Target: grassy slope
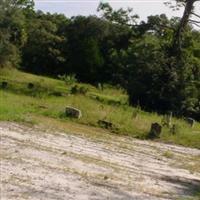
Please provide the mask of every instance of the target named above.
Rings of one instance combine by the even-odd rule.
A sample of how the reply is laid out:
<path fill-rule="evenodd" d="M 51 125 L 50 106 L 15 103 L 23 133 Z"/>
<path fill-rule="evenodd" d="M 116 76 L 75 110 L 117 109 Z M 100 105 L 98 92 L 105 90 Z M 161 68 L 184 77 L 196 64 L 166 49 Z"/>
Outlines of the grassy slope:
<path fill-rule="evenodd" d="M 85 95 L 71 95 L 70 92 L 72 85 L 67 85 L 62 81 L 40 76 L 38 76 L 13 70 L 0 70 L 0 82 L 7 81 L 9 85 L 7 89 L 0 89 L 0 120 L 18 121 L 22 121 L 34 123 L 37 123 L 48 118 L 54 121 L 55 124 L 74 122 L 94 126 L 98 126 L 97 121 L 100 119 L 105 119 L 111 121 L 117 128 L 116 133 L 121 134 L 129 135 L 140 138 L 144 138 L 149 131 L 152 122 L 161 122 L 162 116 L 160 116 L 155 113 L 148 113 L 135 108 L 131 107 L 126 104 L 128 97 L 121 89 L 115 89 L 108 86 L 102 91 L 95 88 L 90 85 L 84 84 L 78 84 L 88 88 L 89 92 Z M 173 118 L 173 123 L 177 124 L 178 128 L 177 133 L 173 136 L 168 129 L 164 127 L 160 140 L 166 142 L 174 143 L 192 147 L 200 148 L 200 124 L 197 122 L 192 130 L 183 120 Z M 83 117 L 79 120 L 68 119 L 63 117 L 64 111 L 67 104 L 79 108 L 83 113 Z M 31 82 L 35 84 L 35 89 L 29 90 L 26 85 Z M 56 96 L 52 94 L 58 91 L 63 96 Z M 137 117 L 133 118 L 133 113 L 137 113 Z"/>

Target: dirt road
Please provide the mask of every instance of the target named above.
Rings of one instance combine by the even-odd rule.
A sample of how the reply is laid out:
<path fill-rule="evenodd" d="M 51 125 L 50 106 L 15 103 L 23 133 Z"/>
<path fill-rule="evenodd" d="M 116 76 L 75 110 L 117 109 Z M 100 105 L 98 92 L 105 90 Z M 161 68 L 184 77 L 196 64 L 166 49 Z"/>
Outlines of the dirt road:
<path fill-rule="evenodd" d="M 53 131 L 43 131 L 36 127 L 28 127 L 14 123 L 0 122 L 0 130 L 1 182 L 0 200 L 16 200 L 20 199 L 43 200 L 121 200 L 150 200 L 175 199 L 185 197 L 191 197 L 200 187 L 200 150 L 181 147 L 147 141 L 142 141 L 126 137 L 122 137 L 111 135 L 99 137 L 95 139 L 88 137 L 70 133 L 65 133 Z"/>

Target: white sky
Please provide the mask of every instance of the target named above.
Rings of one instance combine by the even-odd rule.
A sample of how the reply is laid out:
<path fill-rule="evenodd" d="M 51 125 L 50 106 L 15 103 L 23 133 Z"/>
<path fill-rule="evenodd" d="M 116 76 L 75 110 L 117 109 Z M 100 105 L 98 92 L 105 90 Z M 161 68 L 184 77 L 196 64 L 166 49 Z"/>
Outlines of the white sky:
<path fill-rule="evenodd" d="M 45 12 L 58 13 L 62 13 L 69 17 L 77 15 L 88 15 L 97 14 L 96 10 L 101 0 L 36 0 L 35 1 L 35 8 L 41 10 Z M 146 20 L 147 16 L 159 14 L 164 13 L 169 17 L 174 16 L 181 16 L 183 11 L 182 10 L 178 11 L 174 11 L 163 4 L 168 0 L 102 0 L 101 1 L 105 2 L 108 2 L 112 7 L 117 9 L 118 8 L 123 7 L 125 8 L 129 7 L 133 8 L 134 13 L 139 15 L 141 20 Z M 200 13 L 200 5 L 198 5 L 196 11 Z"/>

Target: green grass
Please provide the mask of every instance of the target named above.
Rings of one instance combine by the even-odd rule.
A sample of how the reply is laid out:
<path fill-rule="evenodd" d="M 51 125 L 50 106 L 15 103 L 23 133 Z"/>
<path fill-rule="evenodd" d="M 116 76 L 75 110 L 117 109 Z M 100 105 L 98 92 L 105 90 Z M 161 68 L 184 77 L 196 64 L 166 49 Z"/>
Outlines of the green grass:
<path fill-rule="evenodd" d="M 125 92 L 121 89 L 114 88 L 107 85 L 103 91 L 96 88 L 90 85 L 77 83 L 80 86 L 88 87 L 88 91 L 86 95 L 71 95 L 70 92 L 72 85 L 66 85 L 64 81 L 30 74 L 14 70 L 0 70 L 0 82 L 4 81 L 8 81 L 8 88 L 4 89 L 0 89 L 0 120 L 7 121 L 20 121 L 34 123 L 38 123 L 41 119 L 41 117 L 45 117 L 55 120 L 53 121 L 72 122 L 94 126 L 98 126 L 98 120 L 104 119 L 110 121 L 114 124 L 115 129 L 110 130 L 118 134 L 128 135 L 139 138 L 145 138 L 150 129 L 151 123 L 156 122 L 160 123 L 162 118 L 162 117 L 155 113 L 151 113 L 145 112 L 139 109 L 128 106 L 128 98 Z M 174 118 L 173 121 L 177 126 L 178 130 L 176 134 L 171 134 L 168 128 L 164 128 L 159 140 L 165 142 L 183 145 L 186 146 L 200 148 L 200 124 L 196 123 L 194 128 L 190 128 L 184 120 Z M 65 118 L 64 115 L 65 106 L 72 106 L 76 107 L 82 111 L 83 116 L 80 120 Z M 35 87 L 32 90 L 27 88 L 28 83 L 33 83 Z M 55 92 L 60 94 L 59 96 L 55 96 Z"/>
<path fill-rule="evenodd" d="M 172 152 L 168 150 L 169 151 L 166 151 L 162 154 L 164 157 L 169 158 L 169 159 L 174 157 L 173 153 Z"/>

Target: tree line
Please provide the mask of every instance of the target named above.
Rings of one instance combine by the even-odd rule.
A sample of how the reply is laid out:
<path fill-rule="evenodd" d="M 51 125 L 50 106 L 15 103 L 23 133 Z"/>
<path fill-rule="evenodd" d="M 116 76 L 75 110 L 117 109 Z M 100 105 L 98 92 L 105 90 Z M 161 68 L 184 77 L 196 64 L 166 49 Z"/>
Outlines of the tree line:
<path fill-rule="evenodd" d="M 194 13 L 194 0 L 192 5 L 186 4 L 192 1 L 184 0 L 177 0 L 178 5 L 185 6 L 185 11 L 182 18 L 173 17 L 169 19 L 165 14 L 149 16 L 147 22 L 139 21 L 139 15 L 133 14 L 132 9 L 122 9 L 114 10 L 108 3 L 100 3 L 98 8 L 99 16 L 77 16 L 69 18 L 61 14 L 52 14 L 34 10 L 34 2 L 30 0 L 0 0 L 0 67 L 7 67 L 12 66 L 28 72 L 56 77 L 65 74 L 75 74 L 77 79 L 82 82 L 87 82 L 92 84 L 103 83 L 107 83 L 120 86 L 126 89 L 129 95 L 130 104 L 139 106 L 148 111 L 155 111 L 161 113 L 172 111 L 177 115 L 193 117 L 200 120 L 200 32 L 192 26 L 192 22 L 198 26 L 198 21 L 190 18 L 192 14 L 198 17 L 198 14 Z"/>

